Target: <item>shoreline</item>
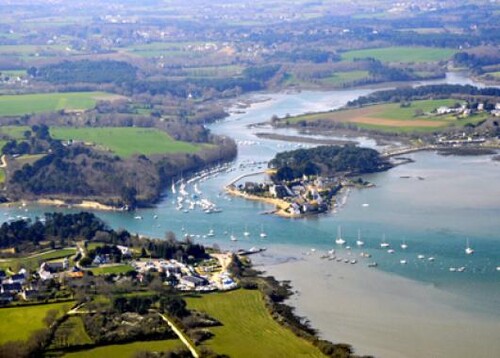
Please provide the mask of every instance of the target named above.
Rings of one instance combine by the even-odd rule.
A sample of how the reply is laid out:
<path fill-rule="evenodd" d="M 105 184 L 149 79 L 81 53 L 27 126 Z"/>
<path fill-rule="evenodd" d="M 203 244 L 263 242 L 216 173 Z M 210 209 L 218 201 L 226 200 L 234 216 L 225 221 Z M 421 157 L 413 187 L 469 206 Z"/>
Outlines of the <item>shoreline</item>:
<path fill-rule="evenodd" d="M 5 207 L 9 207 L 18 205 L 24 206 L 34 204 L 45 206 L 52 206 L 68 208 L 76 208 L 97 210 L 104 211 L 124 211 L 123 209 L 118 207 L 114 207 L 109 205 L 102 204 L 96 201 L 86 200 L 82 200 L 81 202 L 77 203 L 68 202 L 60 199 L 53 199 L 41 198 L 34 200 L 24 200 L 12 202 L 8 202 L 0 204 L 0 206 Z"/>
<path fill-rule="evenodd" d="M 356 354 L 365 354 L 389 358 L 430 356 L 435 357 L 496 357 L 500 349 L 500 344 L 496 333 L 500 328 L 500 322 L 491 316 L 468 309 L 464 298 L 450 292 L 428 285 L 379 270 L 366 267 L 363 262 L 353 265 L 320 259 L 321 253 L 300 253 L 298 248 L 283 245 L 271 249 L 253 259 L 254 266 L 280 281 L 289 280 L 295 294 L 285 302 L 296 309 L 296 314 L 307 318 L 318 332 L 320 337 L 335 342 L 343 342 L 351 344 Z"/>
<path fill-rule="evenodd" d="M 269 198 L 252 195 L 242 192 L 236 189 L 229 186 L 225 186 L 225 191 L 229 194 L 233 196 L 240 197 L 245 199 L 254 201 L 258 201 L 273 205 L 275 206 L 275 210 L 270 213 L 280 216 L 284 218 L 301 218 L 305 216 L 301 215 L 292 214 L 286 211 L 286 210 L 291 204 L 283 200 L 275 198 Z"/>

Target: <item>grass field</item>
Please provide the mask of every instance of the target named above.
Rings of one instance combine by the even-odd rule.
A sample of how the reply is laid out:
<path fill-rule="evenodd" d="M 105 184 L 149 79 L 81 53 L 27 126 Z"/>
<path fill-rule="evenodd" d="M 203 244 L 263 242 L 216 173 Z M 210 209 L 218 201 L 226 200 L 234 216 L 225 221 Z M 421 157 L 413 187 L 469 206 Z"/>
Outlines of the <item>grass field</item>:
<path fill-rule="evenodd" d="M 351 71 L 349 72 L 336 72 L 330 77 L 325 78 L 320 81 L 326 84 L 336 86 L 340 86 L 348 84 L 361 79 L 369 77 L 369 71 Z"/>
<path fill-rule="evenodd" d="M 194 77 L 218 77 L 235 76 L 240 75 L 243 71 L 244 67 L 237 65 L 229 65 L 225 66 L 210 66 L 185 68 L 184 70 L 189 76 Z"/>
<path fill-rule="evenodd" d="M 23 139 L 24 137 L 23 135 L 25 131 L 30 130 L 31 130 L 31 128 L 27 126 L 1 126 L 0 129 L 0 134 L 9 136 L 10 138 L 15 139 Z M 1 96 L 0 99 L 1 101 Z"/>
<path fill-rule="evenodd" d="M 496 80 L 500 80 L 500 71 L 495 71 L 497 72 L 489 72 L 482 75 L 481 77 L 485 77 L 490 76 L 494 78 Z"/>
<path fill-rule="evenodd" d="M 134 154 L 145 154 L 143 155 L 174 153 L 193 153 L 199 150 L 199 147 L 185 142 L 174 140 L 166 133 L 156 129 L 148 128 L 119 127 L 93 128 L 82 128 L 54 127 L 49 130 L 55 139 L 69 140 L 70 139 L 93 143 L 98 146 L 108 150 L 122 157 L 128 157 Z"/>
<path fill-rule="evenodd" d="M 60 110 L 87 110 L 95 107 L 97 100 L 111 100 L 117 98 L 116 95 L 100 92 L 69 92 L 67 93 L 52 93 L 34 94 L 12 95 L 4 95 L 0 96 L 0 116 L 18 116 L 31 113 L 37 113 L 52 112 Z"/>
<path fill-rule="evenodd" d="M 74 249 L 63 249 L 41 254 L 37 254 L 25 257 L 9 259 L 0 261 L 0 268 L 6 269 L 6 268 L 10 267 L 14 268 L 19 267 L 19 268 L 23 267 L 27 269 L 34 269 L 38 268 L 38 263 L 45 261 L 61 259 L 70 256 L 74 255 L 77 251 Z"/>
<path fill-rule="evenodd" d="M 198 42 L 173 42 L 169 43 L 157 42 L 153 42 L 153 43 L 138 45 L 131 46 L 124 49 L 120 48 L 116 49 L 119 51 L 124 51 L 137 56 L 149 58 L 162 56 L 165 57 L 178 57 L 183 56 L 198 57 L 204 55 L 201 53 L 195 53 L 191 51 L 186 50 L 186 46 L 191 45 L 200 45 L 204 43 Z"/>
<path fill-rule="evenodd" d="M 64 357 L 69 358 L 105 358 L 118 357 L 123 358 L 130 357 L 134 357 L 137 352 L 142 351 L 164 352 L 168 351 L 172 351 L 183 347 L 182 343 L 176 339 L 171 339 L 169 340 L 149 341 L 141 342 L 137 342 L 104 346 L 84 351 L 82 351 L 65 354 Z"/>
<path fill-rule="evenodd" d="M 452 57 L 457 51 L 452 49 L 448 49 L 424 47 L 390 47 L 384 48 L 368 49 L 349 51 L 342 54 L 342 59 L 351 61 L 356 58 L 365 58 L 369 57 L 374 58 L 383 62 L 401 62 L 405 63 L 414 62 L 422 62 L 446 60 Z"/>
<path fill-rule="evenodd" d="M 444 99 L 442 100 L 429 100 L 413 101 L 409 107 L 401 107 L 399 103 L 393 103 L 369 106 L 362 108 L 322 113 L 308 114 L 287 119 L 291 123 L 296 123 L 300 121 L 326 121 L 348 123 L 352 123 L 362 128 L 379 130 L 389 132 L 421 132 L 432 131 L 451 126 L 455 126 L 459 127 L 469 123 L 476 123 L 486 118 L 486 114 L 479 114 L 464 118 L 458 119 L 452 115 L 439 115 L 429 113 L 442 106 L 453 106 L 458 100 L 450 99 Z"/>
<path fill-rule="evenodd" d="M 322 353 L 310 343 L 296 336 L 291 332 L 272 319 L 265 306 L 260 292 L 256 290 L 241 290 L 205 295 L 200 298 L 187 298 L 188 308 L 205 312 L 220 321 L 224 326 L 210 328 L 210 331 L 216 335 L 204 344 L 219 354 L 226 354 L 232 357 L 241 357 L 244 351 L 246 357 L 323 357 Z"/>
<path fill-rule="evenodd" d="M 134 268 L 129 265 L 114 265 L 112 266 L 108 266 L 93 268 L 89 270 L 93 272 L 94 275 L 119 274 L 124 273 L 131 271 Z"/>
<path fill-rule="evenodd" d="M 5 181 L 5 170 L 2 168 L 0 168 L 0 184 L 3 184 Z M 3 146 L 0 142 L 0 149 Z"/>
<path fill-rule="evenodd" d="M 57 329 L 54 335 L 54 338 L 50 347 L 51 348 L 61 348 L 69 346 L 88 344 L 92 344 L 93 340 L 89 336 L 86 331 L 81 317 L 77 316 L 71 316 L 64 321 Z"/>
<path fill-rule="evenodd" d="M 0 345 L 8 341 L 23 340 L 27 340 L 32 332 L 45 327 L 43 321 L 48 311 L 54 309 L 59 310 L 61 313 L 71 309 L 72 303 L 60 303 L 22 307 L 2 308 L 0 310 Z"/>
<path fill-rule="evenodd" d="M 0 73 L 4 76 L 14 77 L 21 76 L 19 77 L 27 75 L 26 70 L 1 70 Z"/>

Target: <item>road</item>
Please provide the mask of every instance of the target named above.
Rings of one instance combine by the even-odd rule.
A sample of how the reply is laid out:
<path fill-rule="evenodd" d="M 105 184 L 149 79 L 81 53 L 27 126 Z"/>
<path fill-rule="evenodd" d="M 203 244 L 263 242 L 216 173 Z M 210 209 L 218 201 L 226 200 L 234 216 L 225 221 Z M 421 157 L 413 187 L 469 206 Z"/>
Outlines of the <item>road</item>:
<path fill-rule="evenodd" d="M 193 357 L 198 358 L 199 358 L 199 354 L 196 349 L 192 343 L 176 325 L 166 316 L 160 313 L 158 313 L 163 320 L 165 321 L 178 337 L 186 346 L 190 351 Z"/>

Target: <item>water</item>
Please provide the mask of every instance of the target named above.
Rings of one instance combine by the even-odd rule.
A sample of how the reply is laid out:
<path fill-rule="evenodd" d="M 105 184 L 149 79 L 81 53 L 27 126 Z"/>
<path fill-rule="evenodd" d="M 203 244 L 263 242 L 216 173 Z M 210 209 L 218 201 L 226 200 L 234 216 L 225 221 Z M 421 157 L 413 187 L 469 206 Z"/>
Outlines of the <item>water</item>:
<path fill-rule="evenodd" d="M 491 160 L 491 156 L 471 157 L 443 157 L 431 152 L 411 154 L 416 162 L 364 178 L 376 184 L 376 189 L 352 190 L 344 207 L 338 212 L 305 219 L 292 220 L 261 214 L 272 209 L 269 205 L 228 197 L 221 192 L 224 186 L 239 175 L 256 171 L 257 167 L 248 163 L 271 160 L 278 151 L 296 148 L 296 144 L 256 138 L 255 133 L 265 130 L 246 126 L 268 120 L 274 115 L 283 116 L 337 108 L 348 101 L 373 91 L 368 89 L 322 92 L 307 92 L 288 94 L 260 94 L 253 97 L 264 101 L 253 105 L 243 114 L 236 114 L 209 127 L 215 133 L 231 136 L 240 143 L 238 157 L 232 165 L 235 170 L 199 184 L 204 196 L 217 204 L 224 212 L 208 215 L 199 210 L 186 213 L 175 210 L 174 198 L 168 193 L 156 208 L 139 210 L 135 213 L 113 212 L 96 212 L 114 228 L 124 228 L 134 233 L 163 238 L 166 231 L 173 231 L 179 238 L 188 232 L 198 241 L 209 244 L 215 243 L 230 249 L 245 247 L 283 245 L 294 246 L 300 251 L 307 251 L 311 248 L 326 250 L 332 247 L 339 224 L 349 244 L 353 247 L 359 228 L 366 244 L 363 250 L 370 253 L 379 264 L 379 269 L 435 285 L 471 298 L 469 302 L 491 313 L 500 315 L 500 272 L 496 271 L 500 261 L 500 164 Z M 58 209 L 36 206 L 24 208 L 0 208 L 0 219 L 6 220 L 10 217 L 25 216 L 34 217 L 53 210 L 74 212 L 78 209 Z M 396 252 L 391 255 L 380 248 L 380 242 L 383 234 Z M 466 237 L 477 252 L 467 257 L 464 252 Z M 454 75 L 448 80 L 453 83 L 470 82 L 467 78 Z M 375 141 L 365 138 L 357 138 L 365 146 L 376 147 Z M 449 267 L 466 266 L 464 273 L 450 272 Z M 211 228 L 217 233 L 213 239 L 204 237 Z M 403 252 L 399 246 L 404 238 L 409 247 Z M 262 226 L 267 234 L 266 240 L 259 237 Z M 240 239 L 237 243 L 230 241 L 231 233 Z M 246 227 L 251 234 L 248 239 L 243 236 Z M 400 259 L 407 259 L 408 265 L 400 265 Z M 436 257 L 434 263 L 427 260 L 428 256 Z M 425 255 L 425 260 L 417 259 L 418 254 Z M 353 248 L 353 256 L 361 251 Z M 133 219 L 138 215 L 143 216 L 142 220 Z M 409 175 L 408 179 L 400 178 Z"/>

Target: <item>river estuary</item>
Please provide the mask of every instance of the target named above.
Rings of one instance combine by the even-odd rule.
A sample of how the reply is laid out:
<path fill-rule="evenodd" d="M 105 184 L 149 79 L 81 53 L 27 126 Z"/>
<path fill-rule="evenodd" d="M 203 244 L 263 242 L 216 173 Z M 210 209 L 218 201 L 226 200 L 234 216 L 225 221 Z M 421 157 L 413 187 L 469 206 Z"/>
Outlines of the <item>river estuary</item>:
<path fill-rule="evenodd" d="M 472 157 L 440 156 L 432 152 L 422 152 L 409 155 L 415 162 L 364 178 L 376 184 L 376 188 L 351 191 L 342 207 L 335 212 L 305 219 L 285 219 L 263 213 L 272 209 L 269 205 L 227 197 L 222 191 L 224 186 L 238 176 L 265 168 L 265 164 L 257 164 L 272 159 L 277 152 L 297 148 L 297 144 L 257 138 L 255 132 L 273 132 L 271 128 L 250 128 L 246 126 L 269 120 L 273 115 L 284 116 L 338 108 L 348 101 L 373 91 L 368 88 L 341 91 L 259 94 L 250 97 L 254 104 L 209 127 L 214 133 L 233 137 L 238 143 L 238 156 L 231 166 L 232 170 L 197 184 L 202 196 L 216 203 L 222 213 L 207 214 L 196 209 L 186 213 L 176 209 L 175 197 L 166 187 L 166 195 L 156 208 L 139 210 L 133 213 L 119 212 L 95 212 L 114 228 L 122 228 L 148 236 L 163 237 L 166 231 L 174 231 L 180 238 L 187 232 L 202 244 L 216 244 L 227 249 L 267 247 L 266 253 L 254 257 L 255 264 L 281 279 L 289 279 L 298 292 L 291 301 L 297 308 L 299 314 L 307 316 L 325 338 L 352 344 L 356 352 L 386 357 L 417 356 L 469 356 L 473 352 L 485 357 L 500 357 L 500 345 L 497 341 L 500 324 L 500 248 L 500 162 L 495 162 L 490 155 Z M 0 208 L 1 220 L 19 216 L 34 217 L 50 210 L 73 211 L 69 209 L 29 206 L 25 208 Z M 357 265 L 320 259 L 321 254 L 334 247 L 339 257 L 357 258 Z M 336 247 L 334 242 L 339 224 L 351 250 Z M 447 83 L 473 83 L 470 79 L 458 74 L 448 74 Z M 395 251 L 392 255 L 379 246 L 383 236 Z M 367 138 L 356 138 L 361 145 L 377 148 L 375 141 Z M 359 229 L 366 245 L 361 249 L 354 247 Z M 473 255 L 465 255 L 466 239 L 475 250 Z M 359 258 L 360 251 L 371 254 L 371 259 Z M 212 239 L 204 236 L 212 228 L 216 235 Z M 378 262 L 377 268 L 367 268 L 369 262 Z M 399 247 L 403 241 L 409 246 L 404 251 Z M 262 229 L 267 233 L 266 239 L 259 236 Z M 239 239 L 235 242 L 230 240 L 231 233 Z M 189 184 L 186 189 L 191 193 L 195 190 Z M 251 232 L 248 237 L 243 236 L 244 231 Z M 463 273 L 454 270 L 463 267 Z"/>

